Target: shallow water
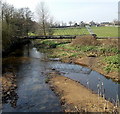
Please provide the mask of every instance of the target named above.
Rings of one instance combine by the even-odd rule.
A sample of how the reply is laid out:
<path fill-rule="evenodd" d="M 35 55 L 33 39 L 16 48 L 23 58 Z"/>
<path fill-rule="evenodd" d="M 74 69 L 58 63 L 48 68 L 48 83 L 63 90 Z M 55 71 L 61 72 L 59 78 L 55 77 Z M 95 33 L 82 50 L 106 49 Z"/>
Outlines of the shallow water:
<path fill-rule="evenodd" d="M 61 73 L 62 75 L 72 79 L 79 82 L 96 93 L 98 93 L 103 96 L 104 94 L 104 97 L 108 100 L 109 100 L 115 104 L 115 102 L 119 99 L 120 99 L 119 93 L 120 85 L 118 82 L 115 82 L 111 79 L 107 78 L 101 74 L 88 68 L 84 67 L 80 65 L 65 63 L 63 63 L 59 61 L 49 61 L 51 62 L 46 62 L 47 66 L 46 67 L 47 69 L 52 68 L 50 69 L 55 69 Z"/>
<path fill-rule="evenodd" d="M 30 58 L 28 61 L 22 63 L 19 67 L 19 69 L 17 73 L 17 84 L 18 88 L 15 93 L 18 95 L 18 99 L 16 99 L 16 107 L 12 107 L 10 103 L 3 104 L 3 112 L 58 112 L 62 111 L 62 109 L 59 100 L 51 90 L 47 84 L 45 82 L 46 76 L 46 72 L 49 72 L 51 68 L 52 69 L 55 69 L 65 76 L 79 82 L 88 88 L 92 90 L 96 93 L 104 94 L 106 99 L 110 100 L 111 102 L 115 103 L 116 100 L 118 95 L 118 86 L 120 86 L 118 83 L 114 82 L 110 79 L 105 78 L 104 76 L 95 71 L 93 71 L 90 69 L 83 67 L 79 65 L 73 64 L 64 63 L 57 61 L 47 61 L 49 62 L 43 61 L 43 59 L 45 56 L 45 54 L 43 53 L 38 52 L 36 48 L 28 48 L 30 49 L 25 48 L 24 50 L 24 54 L 23 56 Z M 14 99 L 17 97 L 13 96 L 13 100 Z M 98 90 L 99 87 L 99 92 Z"/>
<path fill-rule="evenodd" d="M 12 103 L 3 104 L 3 112 L 58 112 L 62 111 L 62 109 L 59 100 L 51 90 L 47 84 L 45 82 L 45 77 L 43 72 L 47 70 L 46 69 L 47 64 L 40 60 L 43 58 L 43 54 L 38 52 L 35 47 L 29 50 L 29 54 L 28 52 L 27 54 L 28 50 L 25 50 L 24 52 L 24 56 L 29 56 L 27 57 L 32 58 L 30 60 L 26 62 L 21 65 L 20 64 L 19 70 L 17 73 L 17 83 L 18 89 L 16 90 L 17 96 L 18 94 L 18 99 L 16 99 L 16 103 L 17 103 L 16 107 L 12 107 L 11 104 Z M 14 100 L 14 97 L 13 98 Z"/>
<path fill-rule="evenodd" d="M 101 74 L 88 68 L 83 67 L 79 65 L 73 64 L 64 63 L 58 62 L 51 62 L 50 64 L 49 62 L 49 67 L 53 68 L 61 72 L 61 74 L 69 78 L 79 82 L 88 88 L 92 90 L 96 93 L 98 93 L 102 95 L 102 96 L 104 95 L 106 99 L 110 100 L 111 102 L 115 103 L 118 98 L 120 98 L 119 94 L 118 96 L 119 87 L 120 89 L 120 84 L 116 82 L 115 82 L 112 80 L 107 78 Z"/>

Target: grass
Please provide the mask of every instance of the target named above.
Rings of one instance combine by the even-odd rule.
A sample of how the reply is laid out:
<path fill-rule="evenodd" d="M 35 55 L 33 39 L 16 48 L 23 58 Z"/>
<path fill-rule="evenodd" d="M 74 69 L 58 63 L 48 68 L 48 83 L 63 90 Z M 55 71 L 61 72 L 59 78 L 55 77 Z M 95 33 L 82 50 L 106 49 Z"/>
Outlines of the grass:
<path fill-rule="evenodd" d="M 27 34 L 29 35 L 27 36 L 37 36 L 37 34 L 31 32 Z"/>
<path fill-rule="evenodd" d="M 108 73 L 113 71 L 117 71 L 118 72 L 119 67 L 120 69 L 120 62 L 119 64 L 120 59 L 118 55 L 113 55 L 115 56 L 109 56 L 104 58 L 103 61 L 107 63 L 107 66 L 104 67 L 104 70 Z"/>
<path fill-rule="evenodd" d="M 52 30 L 54 30 L 54 34 L 52 35 L 78 35 L 89 34 L 89 33 L 85 27 L 83 28 L 77 27 L 73 27 L 75 28 L 56 28 Z"/>
<path fill-rule="evenodd" d="M 98 37 L 118 37 L 118 27 L 114 27 L 112 26 L 110 27 L 92 27 L 93 32 L 96 34 L 97 34 Z"/>
<path fill-rule="evenodd" d="M 69 28 L 52 28 L 54 32 L 53 35 L 78 35 L 89 34 L 89 33 L 85 27 L 82 28 L 78 27 L 73 27 Z M 94 33 L 99 37 L 118 37 L 118 27 L 111 26 L 109 27 L 104 26 L 102 27 L 91 27 Z M 35 36 L 38 34 L 32 33 L 28 33 L 29 36 Z"/>
<path fill-rule="evenodd" d="M 94 33 L 99 37 L 118 37 L 118 27 L 114 27 L 114 26 L 109 27 L 103 26 L 105 27 L 91 27 Z M 78 28 L 80 27 L 76 28 L 62 28 L 54 29 L 54 34 L 52 35 L 78 35 L 89 34 L 89 33 L 85 27 L 83 28 Z"/>

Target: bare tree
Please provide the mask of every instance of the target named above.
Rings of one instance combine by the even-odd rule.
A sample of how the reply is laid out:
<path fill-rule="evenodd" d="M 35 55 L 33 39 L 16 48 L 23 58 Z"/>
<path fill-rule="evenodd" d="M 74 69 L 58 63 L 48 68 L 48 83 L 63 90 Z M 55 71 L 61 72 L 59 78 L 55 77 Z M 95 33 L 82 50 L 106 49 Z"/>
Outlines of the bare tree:
<path fill-rule="evenodd" d="M 113 20 L 114 25 L 120 25 L 120 20 L 116 19 Z"/>
<path fill-rule="evenodd" d="M 72 25 L 72 21 L 69 21 L 70 27 Z"/>
<path fill-rule="evenodd" d="M 39 29 L 38 30 L 40 35 L 45 35 L 45 36 L 50 34 L 54 34 L 53 33 L 51 29 L 51 27 L 53 23 L 53 19 L 49 14 L 48 8 L 46 6 L 44 2 L 41 2 L 37 7 L 37 15 L 38 19 L 39 23 L 38 21 L 39 25 Z"/>

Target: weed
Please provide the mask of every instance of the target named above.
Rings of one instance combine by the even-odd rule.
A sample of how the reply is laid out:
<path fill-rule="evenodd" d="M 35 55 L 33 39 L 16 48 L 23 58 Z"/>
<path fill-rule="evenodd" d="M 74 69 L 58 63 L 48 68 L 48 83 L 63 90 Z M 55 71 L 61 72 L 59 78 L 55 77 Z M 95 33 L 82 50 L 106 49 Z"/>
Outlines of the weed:
<path fill-rule="evenodd" d="M 108 63 L 107 64 L 106 68 L 105 66 L 104 69 L 107 73 L 108 73 L 112 71 L 118 71 L 118 70 L 120 67 L 120 62 L 119 64 L 120 57 L 119 59 L 118 55 L 114 55 L 116 56 L 109 56 L 104 58 L 104 62 Z"/>

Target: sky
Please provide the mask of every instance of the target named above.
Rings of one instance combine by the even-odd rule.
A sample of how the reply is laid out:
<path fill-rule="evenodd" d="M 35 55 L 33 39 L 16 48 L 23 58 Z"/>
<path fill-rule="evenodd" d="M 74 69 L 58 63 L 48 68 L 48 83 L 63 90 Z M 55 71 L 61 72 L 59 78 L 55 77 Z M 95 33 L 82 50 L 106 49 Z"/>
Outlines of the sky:
<path fill-rule="evenodd" d="M 34 15 L 35 20 L 37 20 L 36 13 L 35 13 L 37 8 L 36 8 L 39 3 L 43 1 L 44 1 L 48 8 L 51 16 L 53 16 L 54 20 L 58 22 L 63 22 L 61 21 L 68 23 L 69 21 L 78 22 L 84 21 L 85 22 L 95 21 L 96 22 L 109 22 L 113 21 L 113 20 L 118 18 L 118 4 L 119 0 L 3 0 L 10 4 L 14 5 L 14 7 L 19 8 L 25 7 L 29 7 L 34 14 L 35 16 Z"/>

